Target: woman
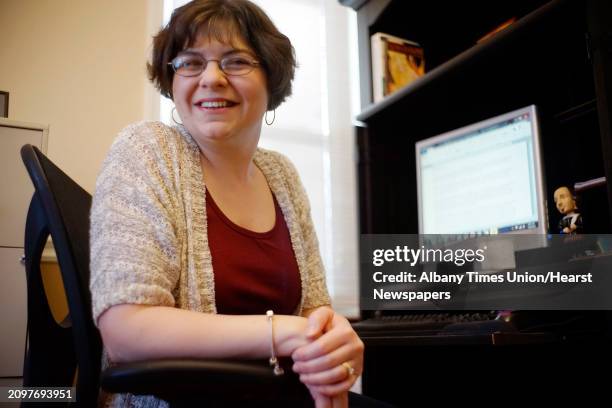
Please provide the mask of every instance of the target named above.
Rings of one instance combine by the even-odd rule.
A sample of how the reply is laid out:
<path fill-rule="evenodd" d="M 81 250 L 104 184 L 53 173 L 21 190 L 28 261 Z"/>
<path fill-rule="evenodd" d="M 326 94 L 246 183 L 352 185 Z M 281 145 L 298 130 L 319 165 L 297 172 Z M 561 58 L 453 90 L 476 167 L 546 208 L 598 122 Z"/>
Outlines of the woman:
<path fill-rule="evenodd" d="M 101 332 L 107 358 L 112 362 L 179 357 L 226 358 L 269 358 L 271 341 L 278 356 L 291 356 L 301 381 L 309 388 L 317 406 L 347 406 L 347 392 L 363 369 L 363 345 L 347 321 L 331 309 L 316 237 L 310 216 L 307 198 L 292 164 L 280 154 L 257 148 L 264 114 L 275 109 L 290 94 L 295 65 L 293 49 L 287 37 L 281 34 L 261 9 L 246 0 L 196 0 L 176 10 L 167 26 L 155 37 L 149 76 L 162 94 L 173 99 L 182 124 L 171 128 L 159 123 L 139 123 L 125 128 L 115 141 L 99 175 L 91 213 L 91 286 L 94 318 Z M 111 406 L 160 406 L 164 403 L 151 397 L 111 395 Z M 264 315 L 269 308 L 275 312 L 271 322 Z M 269 324 L 274 324 L 274 336 L 271 340 Z"/>

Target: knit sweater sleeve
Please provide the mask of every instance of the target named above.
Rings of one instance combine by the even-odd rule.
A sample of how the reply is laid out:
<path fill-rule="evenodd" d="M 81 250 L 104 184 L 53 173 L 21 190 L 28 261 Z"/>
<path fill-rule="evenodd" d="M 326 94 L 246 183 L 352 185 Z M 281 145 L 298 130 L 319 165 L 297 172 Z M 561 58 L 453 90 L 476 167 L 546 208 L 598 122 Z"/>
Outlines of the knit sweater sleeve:
<path fill-rule="evenodd" d="M 309 200 L 296 169 L 290 160 L 279 153 L 275 154 L 285 174 L 285 178 L 294 206 L 297 220 L 302 234 L 305 259 L 304 266 L 305 266 L 306 286 L 303 290 L 303 300 L 302 309 L 308 309 L 331 304 L 331 300 L 327 289 L 325 271 L 320 253 L 319 244 L 312 219 Z"/>
<path fill-rule="evenodd" d="M 175 306 L 173 291 L 180 275 L 179 242 L 176 231 L 177 205 L 172 183 L 170 158 L 158 125 L 147 123 L 140 123 L 124 129 L 115 140 L 98 176 L 91 212 L 90 237 L 91 258 L 90 265 L 91 273 L 90 284 L 94 320 L 97 324 L 99 316 L 111 306 L 121 304 L 137 304 Z"/>

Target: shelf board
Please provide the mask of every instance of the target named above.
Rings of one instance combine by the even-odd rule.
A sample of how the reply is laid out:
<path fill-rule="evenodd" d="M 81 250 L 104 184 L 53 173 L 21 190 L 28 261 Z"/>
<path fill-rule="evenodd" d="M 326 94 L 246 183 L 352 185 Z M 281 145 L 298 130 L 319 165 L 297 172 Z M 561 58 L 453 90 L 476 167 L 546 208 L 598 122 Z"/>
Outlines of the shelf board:
<path fill-rule="evenodd" d="M 602 176 L 594 179 L 574 183 L 574 189 L 576 193 L 599 187 L 603 187 L 607 186 L 606 176 Z"/>
<path fill-rule="evenodd" d="M 345 6 L 353 8 L 355 10 L 357 10 L 370 0 L 339 0 L 340 4 L 341 4 Z"/>
<path fill-rule="evenodd" d="M 489 51 L 493 50 L 511 41 L 515 36 L 520 35 L 525 31 L 531 30 L 537 27 L 540 21 L 552 12 L 566 3 L 570 3 L 570 0 L 555 0 L 542 6 L 516 22 L 487 41 L 477 44 L 470 48 L 424 75 L 402 89 L 388 96 L 380 102 L 370 105 L 357 116 L 355 120 L 367 123 L 388 108 L 418 92 L 428 87 L 433 85 L 440 80 L 458 71 L 476 61 Z"/>
<path fill-rule="evenodd" d="M 570 108 L 562 112 L 558 113 L 553 117 L 561 123 L 564 123 L 575 119 L 596 111 L 597 108 L 596 103 L 596 99 L 592 99 L 583 103 Z"/>

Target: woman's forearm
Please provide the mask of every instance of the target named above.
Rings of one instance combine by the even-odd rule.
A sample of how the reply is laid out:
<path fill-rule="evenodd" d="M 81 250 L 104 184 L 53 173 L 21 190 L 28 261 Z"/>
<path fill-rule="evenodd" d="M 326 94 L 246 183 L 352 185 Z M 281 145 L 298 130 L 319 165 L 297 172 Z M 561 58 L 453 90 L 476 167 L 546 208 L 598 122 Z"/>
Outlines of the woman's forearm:
<path fill-rule="evenodd" d="M 270 327 L 265 315 L 251 315 L 237 316 L 200 313 L 171 307 L 134 305 L 127 304 L 110 307 L 99 319 L 99 326 L 105 346 L 111 360 L 115 362 L 123 362 L 162 358 L 264 358 L 270 356 Z M 274 339 L 277 355 L 288 356 L 297 348 L 311 342 L 306 338 L 307 318 L 296 316 L 275 315 L 274 320 Z"/>

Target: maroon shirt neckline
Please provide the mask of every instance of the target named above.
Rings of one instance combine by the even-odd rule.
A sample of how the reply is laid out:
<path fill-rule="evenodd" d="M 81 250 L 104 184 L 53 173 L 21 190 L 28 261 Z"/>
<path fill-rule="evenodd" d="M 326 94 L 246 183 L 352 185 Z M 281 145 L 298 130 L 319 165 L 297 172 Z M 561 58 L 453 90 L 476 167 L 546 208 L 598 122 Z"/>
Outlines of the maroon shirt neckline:
<path fill-rule="evenodd" d="M 280 226 L 278 221 L 278 217 L 283 215 L 278 213 L 280 209 L 275 197 L 273 193 L 272 195 L 275 209 L 275 222 L 273 227 L 269 231 L 263 232 L 258 232 L 247 229 L 236 224 L 229 219 L 218 206 L 215 201 L 208 189 L 206 189 L 206 198 L 210 203 L 212 208 L 222 221 L 228 226 L 234 230 L 239 233 L 253 238 L 260 239 L 264 239 L 268 238 L 273 235 Z"/>

